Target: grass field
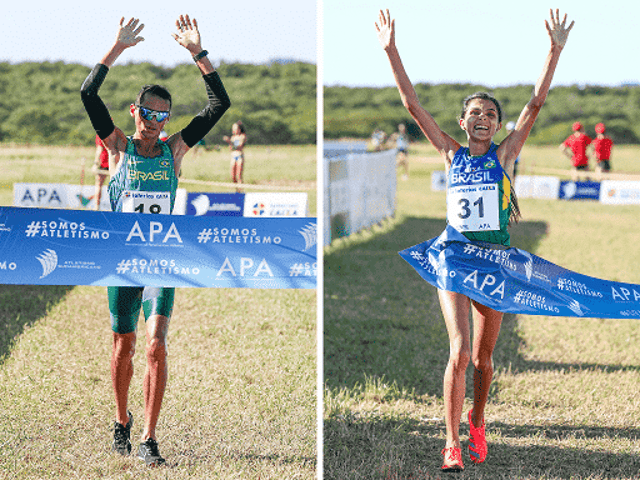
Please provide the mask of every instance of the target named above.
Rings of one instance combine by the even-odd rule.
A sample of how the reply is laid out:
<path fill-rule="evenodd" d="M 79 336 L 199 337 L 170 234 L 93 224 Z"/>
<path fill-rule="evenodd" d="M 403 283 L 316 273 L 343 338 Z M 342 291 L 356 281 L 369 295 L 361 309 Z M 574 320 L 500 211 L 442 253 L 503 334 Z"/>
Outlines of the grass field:
<path fill-rule="evenodd" d="M 1 145 L 0 150 L 0 162 L 3 166 L 3 174 L 0 180 L 0 205 L 13 205 L 13 182 L 42 182 L 80 184 L 82 159 L 85 159 L 85 184 L 93 184 L 94 180 L 91 170 L 96 149 L 89 147 L 39 146 L 21 146 Z M 248 145 L 245 152 L 244 183 L 257 186 L 248 188 L 247 192 L 261 191 L 260 186 L 267 188 L 279 186 L 308 193 L 309 209 L 310 216 L 316 216 L 316 145 L 296 146 L 252 146 Z M 180 187 L 194 192 L 205 191 L 228 192 L 236 190 L 231 187 L 190 183 L 189 181 L 230 183 L 230 152 L 226 146 L 223 148 L 206 150 L 198 149 L 190 151 L 184 158 Z"/>
<path fill-rule="evenodd" d="M 496 372 L 486 412 L 489 455 L 485 463 L 475 467 L 463 450 L 466 470 L 463 474 L 440 474 L 445 435 L 442 377 L 448 358 L 448 339 L 434 287 L 426 284 L 396 252 L 440 234 L 445 226 L 445 193 L 430 191 L 431 171 L 444 169 L 434 150 L 422 144 L 411 149 L 410 180 L 398 182 L 397 213 L 394 219 L 350 238 L 337 240 L 324 251 L 324 479 L 410 480 L 446 478 L 485 479 L 640 479 L 640 323 L 636 320 L 607 320 L 518 315 L 505 315 L 494 358 Z M 640 284 L 639 206 L 606 206 L 599 203 L 521 199 L 522 222 L 512 228 L 512 243 L 566 268 L 595 277 Z M 556 147 L 528 147 L 523 150 L 520 172 L 534 174 L 543 169 L 567 169 L 568 163 Z M 616 147 L 612 162 L 615 170 L 640 174 L 640 147 Z M 466 413 L 471 406 L 472 368 L 468 368 Z M 463 418 L 460 435 L 466 450 L 469 423 Z"/>
<path fill-rule="evenodd" d="M 157 430 L 161 452 L 168 462 L 165 468 L 149 469 L 134 457 L 122 458 L 110 452 L 113 433 L 114 404 L 109 368 L 111 333 L 105 287 L 30 286 L 0 285 L 0 479 L 313 479 L 316 473 L 316 291 L 304 290 L 178 289 L 169 334 L 169 381 Z M 93 148 L 1 146 L 0 157 L 4 172 L 0 185 L 0 205 L 13 205 L 12 182 L 79 182 L 80 159 L 85 156 L 89 183 Z M 245 182 L 299 186 L 309 193 L 311 215 L 315 215 L 316 146 L 282 147 L 248 147 Z M 229 151 L 205 152 L 185 160 L 183 177 L 228 182 Z M 141 320 L 129 406 L 133 414 L 132 442 L 136 448 L 143 426 L 142 377 L 145 369 L 144 336 Z M 183 184 L 190 191 L 204 191 L 202 186 Z"/>

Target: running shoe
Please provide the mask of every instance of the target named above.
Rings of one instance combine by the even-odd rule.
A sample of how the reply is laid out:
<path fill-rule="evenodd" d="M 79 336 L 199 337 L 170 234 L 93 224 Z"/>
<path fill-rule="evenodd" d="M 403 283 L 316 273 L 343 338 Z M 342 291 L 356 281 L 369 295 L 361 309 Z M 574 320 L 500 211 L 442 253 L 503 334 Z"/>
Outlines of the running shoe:
<path fill-rule="evenodd" d="M 158 447 L 158 443 L 153 439 L 149 437 L 146 442 L 142 443 L 139 448 L 138 457 L 145 462 L 147 466 L 160 466 L 165 464 L 165 459 L 160 455 Z"/>
<path fill-rule="evenodd" d="M 114 422 L 114 441 L 112 446 L 112 450 L 124 456 L 131 454 L 132 446 L 130 440 L 130 433 L 131 427 L 133 423 L 133 418 L 132 414 L 128 410 L 129 420 L 125 426 L 117 422 L 118 421 Z"/>
<path fill-rule="evenodd" d="M 469 450 L 471 461 L 478 464 L 484 462 L 487 455 L 487 447 L 485 431 L 485 423 L 483 417 L 482 427 L 475 427 L 472 421 L 472 410 L 470 410 L 468 415 L 470 428 L 469 445 Z"/>
<path fill-rule="evenodd" d="M 464 470 L 464 467 L 461 454 L 461 449 L 454 447 L 450 447 L 442 450 L 444 458 L 443 464 L 441 468 L 443 472 L 460 472 Z"/>

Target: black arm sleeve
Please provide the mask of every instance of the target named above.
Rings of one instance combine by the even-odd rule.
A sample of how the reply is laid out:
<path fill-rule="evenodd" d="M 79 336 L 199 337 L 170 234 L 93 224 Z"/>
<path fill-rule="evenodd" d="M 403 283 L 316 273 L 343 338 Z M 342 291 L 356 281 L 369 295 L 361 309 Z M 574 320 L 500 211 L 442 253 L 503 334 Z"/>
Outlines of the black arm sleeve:
<path fill-rule="evenodd" d="M 99 137 L 104 140 L 115 130 L 115 126 L 113 122 L 106 106 L 98 95 L 98 91 L 104 80 L 109 70 L 108 67 L 102 64 L 97 64 L 85 80 L 81 88 L 81 98 L 93 126 Z"/>
<path fill-rule="evenodd" d="M 209 100 L 209 104 L 190 122 L 190 124 L 181 131 L 182 138 L 187 146 L 191 148 L 199 142 L 212 128 L 229 108 L 231 103 L 217 71 L 209 74 L 203 75 Z"/>

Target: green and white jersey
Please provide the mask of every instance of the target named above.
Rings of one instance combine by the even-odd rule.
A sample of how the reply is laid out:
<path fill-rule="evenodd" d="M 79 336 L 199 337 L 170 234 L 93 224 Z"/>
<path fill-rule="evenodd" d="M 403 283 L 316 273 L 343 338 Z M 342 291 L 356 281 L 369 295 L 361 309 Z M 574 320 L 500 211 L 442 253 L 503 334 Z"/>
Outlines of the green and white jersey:
<path fill-rule="evenodd" d="M 174 206 L 178 180 L 175 174 L 174 161 L 172 153 L 169 147 L 165 142 L 158 140 L 158 144 L 163 151 L 160 155 L 152 158 L 144 157 L 137 153 L 132 137 L 128 137 L 124 156 L 119 163 L 116 171 L 109 183 L 108 189 L 112 211 L 121 212 L 126 212 L 170 214 Z"/>

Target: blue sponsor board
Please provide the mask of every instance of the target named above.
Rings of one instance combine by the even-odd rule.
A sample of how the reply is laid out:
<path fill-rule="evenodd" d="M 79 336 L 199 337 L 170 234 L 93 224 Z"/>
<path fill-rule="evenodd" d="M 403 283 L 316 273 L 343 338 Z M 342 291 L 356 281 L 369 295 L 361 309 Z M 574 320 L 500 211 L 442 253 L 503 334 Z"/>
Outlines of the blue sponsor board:
<path fill-rule="evenodd" d="M 238 217 L 243 216 L 245 197 L 245 193 L 206 193 L 188 193 L 187 198 L 186 215 L 205 216 L 229 216 Z"/>
<path fill-rule="evenodd" d="M 505 313 L 575 317 L 610 318 L 640 318 L 640 285 L 602 280 L 567 270 L 521 249 L 510 248 L 470 241 L 450 226 L 438 237 L 399 252 L 402 257 L 429 283 L 441 289 L 461 293 L 484 305 Z"/>
<path fill-rule="evenodd" d="M 0 207 L 0 283 L 8 284 L 199 287 L 206 288 L 316 288 L 316 258 L 317 230 L 315 217 L 252 219 L 241 217 L 201 217 L 7 207 Z"/>
<path fill-rule="evenodd" d="M 560 183 L 559 198 L 569 200 L 599 200 L 600 196 L 600 182 L 585 182 L 561 181 Z"/>

